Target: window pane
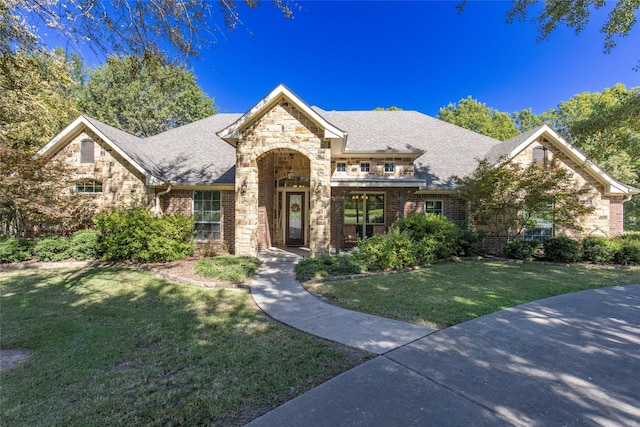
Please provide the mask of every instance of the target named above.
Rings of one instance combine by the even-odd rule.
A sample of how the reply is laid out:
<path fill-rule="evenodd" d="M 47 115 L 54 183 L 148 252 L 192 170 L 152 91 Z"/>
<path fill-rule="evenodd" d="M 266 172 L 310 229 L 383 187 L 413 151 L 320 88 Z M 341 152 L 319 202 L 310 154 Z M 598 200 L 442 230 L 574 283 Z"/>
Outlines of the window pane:
<path fill-rule="evenodd" d="M 372 224 L 384 224 L 384 195 L 369 195 L 367 199 L 367 223 Z"/>
<path fill-rule="evenodd" d="M 349 196 L 345 198 L 344 205 L 344 224 L 362 224 L 364 212 L 363 211 L 363 201 L 361 198 L 355 199 Z"/>
<path fill-rule="evenodd" d="M 195 221 L 196 239 L 220 239 L 220 220 L 221 216 L 220 207 L 220 191 L 200 191 L 193 191 L 193 213 Z"/>
<path fill-rule="evenodd" d="M 442 215 L 443 213 L 443 205 L 442 201 L 426 201 L 425 204 L 425 213 L 430 214 L 437 214 Z"/>

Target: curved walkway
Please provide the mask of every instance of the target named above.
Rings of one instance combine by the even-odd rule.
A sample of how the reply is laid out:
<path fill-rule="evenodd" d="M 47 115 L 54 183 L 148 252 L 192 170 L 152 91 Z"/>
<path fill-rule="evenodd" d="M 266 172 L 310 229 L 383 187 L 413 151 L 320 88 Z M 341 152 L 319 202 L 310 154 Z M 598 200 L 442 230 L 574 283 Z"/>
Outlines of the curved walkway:
<path fill-rule="evenodd" d="M 295 328 L 311 334 L 320 337 L 378 354 L 382 354 L 435 332 L 434 329 L 348 310 L 329 305 L 309 293 L 295 279 L 294 264 L 305 255 L 300 250 L 271 248 L 259 254 L 262 264 L 254 276 L 251 285 L 252 296 L 260 308 L 271 317 Z"/>
<path fill-rule="evenodd" d="M 578 292 L 521 305 L 438 331 L 415 327 L 404 329 L 407 324 L 395 322 L 388 323 L 373 316 L 356 316 L 325 304 L 307 293 L 293 278 L 292 268 L 296 257 L 275 249 L 262 254 L 264 262 L 252 284 L 253 297 L 267 313 L 287 324 L 319 336 L 373 351 L 381 355 L 315 388 L 253 421 L 250 426 L 407 426 L 411 425 L 484 426 L 508 425 L 523 426 L 599 425 L 612 426 L 640 426 L 640 284 Z"/>

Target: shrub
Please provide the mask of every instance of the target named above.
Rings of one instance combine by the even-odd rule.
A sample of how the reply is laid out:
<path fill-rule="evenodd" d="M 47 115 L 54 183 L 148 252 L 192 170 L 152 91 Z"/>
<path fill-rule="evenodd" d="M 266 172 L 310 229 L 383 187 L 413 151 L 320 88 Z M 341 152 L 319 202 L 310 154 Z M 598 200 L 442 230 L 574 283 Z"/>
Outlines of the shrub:
<path fill-rule="evenodd" d="M 467 225 L 458 227 L 458 234 L 457 245 L 455 254 L 461 256 L 469 256 L 480 252 L 480 246 L 484 238 L 484 233 L 481 231 L 473 231 L 467 223 Z"/>
<path fill-rule="evenodd" d="M 527 260 L 532 260 L 540 246 L 540 242 L 533 240 L 510 240 L 505 246 L 503 250 L 505 257 L 512 259 Z"/>
<path fill-rule="evenodd" d="M 189 217 L 178 214 L 159 217 L 140 207 L 134 205 L 129 207 L 98 215 L 95 220 L 96 228 L 99 233 L 99 251 L 103 253 L 103 258 L 109 260 L 130 260 L 146 262 L 167 261 L 184 258 L 191 255 L 194 249 L 193 217 Z"/>
<path fill-rule="evenodd" d="M 583 254 L 582 259 L 587 262 L 594 263 L 608 263 L 612 261 L 616 250 L 615 245 L 611 244 L 609 239 L 601 237 L 591 236 L 583 240 Z"/>
<path fill-rule="evenodd" d="M 98 251 L 99 236 L 97 231 L 93 230 L 81 230 L 74 233 L 71 238 L 70 246 L 71 256 L 77 260 L 82 260 L 97 259 L 99 254 Z"/>
<path fill-rule="evenodd" d="M 361 253 L 368 270 L 397 270 L 408 266 L 415 265 L 417 261 L 414 250 L 414 242 L 412 241 L 408 232 L 402 232 L 397 228 L 393 228 L 388 233 L 375 235 L 369 238 L 360 241 L 357 246 L 359 252 Z"/>
<path fill-rule="evenodd" d="M 447 258 L 455 254 L 458 248 L 460 234 L 458 227 L 452 222 L 443 216 L 439 215 L 429 215 L 422 213 L 410 213 L 392 225 L 392 230 L 397 230 L 406 233 L 409 239 L 417 244 L 428 244 L 433 246 L 432 252 L 436 259 L 440 259 Z"/>
<path fill-rule="evenodd" d="M 66 237 L 45 237 L 36 241 L 33 250 L 35 258 L 40 261 L 61 261 L 71 257 L 70 243 L 70 239 Z"/>
<path fill-rule="evenodd" d="M 574 262 L 578 262 L 582 257 L 582 246 L 580 242 L 566 237 L 558 236 L 560 237 L 551 237 L 544 240 L 544 253 L 547 260 L 554 262 L 565 262 L 569 263 Z"/>
<path fill-rule="evenodd" d="M 196 274 L 205 277 L 218 279 L 223 281 L 238 282 L 243 282 L 246 277 L 253 277 L 255 270 L 259 267 L 260 262 L 257 258 L 245 256 L 221 256 L 217 257 L 206 258 L 199 260 L 195 267 Z"/>
<path fill-rule="evenodd" d="M 351 253 L 315 258 L 306 258 L 298 262 L 295 267 L 296 280 L 305 281 L 317 278 L 335 276 L 341 276 L 361 273 L 365 268 L 365 264 L 363 259 L 358 250 L 354 249 Z"/>
<path fill-rule="evenodd" d="M 633 264 L 640 264 L 640 240 L 633 238 L 627 238 L 624 236 L 612 240 L 615 246 L 615 252 L 613 258 L 616 263 L 624 265 Z"/>
<path fill-rule="evenodd" d="M 35 242 L 31 239 L 17 238 L 8 238 L 4 239 L 0 239 L 0 263 L 12 263 L 30 260 L 33 256 L 33 246 Z"/>

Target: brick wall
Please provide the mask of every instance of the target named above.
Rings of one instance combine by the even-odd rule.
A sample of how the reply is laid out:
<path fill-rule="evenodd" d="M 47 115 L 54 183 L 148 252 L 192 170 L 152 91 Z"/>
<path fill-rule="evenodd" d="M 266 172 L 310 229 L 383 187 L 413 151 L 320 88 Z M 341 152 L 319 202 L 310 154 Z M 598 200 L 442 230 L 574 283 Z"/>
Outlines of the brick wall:
<path fill-rule="evenodd" d="M 164 200 L 162 200 L 163 212 L 166 214 L 171 214 L 180 213 L 188 216 L 193 214 L 193 190 L 173 190 L 165 195 L 160 197 Z"/>
<path fill-rule="evenodd" d="M 442 201 L 443 205 L 443 215 L 452 221 L 460 225 L 468 222 L 466 202 L 455 194 L 437 194 L 412 194 L 405 205 L 405 215 L 414 212 L 424 212 L 425 201 L 429 200 Z"/>

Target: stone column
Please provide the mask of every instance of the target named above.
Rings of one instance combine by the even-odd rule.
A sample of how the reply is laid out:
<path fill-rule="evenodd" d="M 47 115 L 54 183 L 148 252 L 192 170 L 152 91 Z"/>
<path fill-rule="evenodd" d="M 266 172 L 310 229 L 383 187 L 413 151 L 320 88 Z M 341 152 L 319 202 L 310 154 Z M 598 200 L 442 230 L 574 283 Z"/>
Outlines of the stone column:
<path fill-rule="evenodd" d="M 235 191 L 236 196 L 235 211 L 235 254 L 245 256 L 258 256 L 258 182 L 258 169 L 256 160 L 252 158 L 250 151 L 246 153 L 244 144 L 238 143 L 235 183 Z"/>
<path fill-rule="evenodd" d="M 310 220 L 311 234 L 310 245 L 311 257 L 316 257 L 329 255 L 330 251 L 331 229 L 330 230 L 331 210 L 331 199 L 330 176 L 331 167 L 330 158 L 330 153 L 328 149 L 319 149 L 315 158 L 310 159 L 310 190 L 311 206 Z"/>

